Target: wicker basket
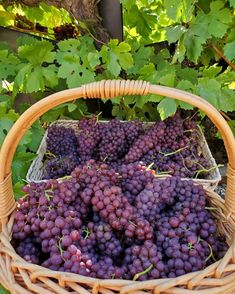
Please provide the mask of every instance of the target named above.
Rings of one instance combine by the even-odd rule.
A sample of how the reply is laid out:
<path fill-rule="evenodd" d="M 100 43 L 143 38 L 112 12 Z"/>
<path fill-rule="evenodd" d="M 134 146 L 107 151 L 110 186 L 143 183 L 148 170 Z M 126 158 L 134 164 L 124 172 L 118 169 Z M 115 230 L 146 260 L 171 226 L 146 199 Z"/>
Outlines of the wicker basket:
<path fill-rule="evenodd" d="M 235 289 L 235 167 L 235 139 L 231 130 L 224 119 L 214 107 L 199 97 L 183 91 L 161 86 L 154 85 L 141 81 L 119 81 L 103 81 L 85 85 L 81 87 L 60 92 L 43 99 L 28 109 L 16 122 L 5 139 L 0 154 L 1 167 L 0 172 L 0 221 L 1 225 L 0 242 L 0 283 L 13 293 L 42 293 L 48 294 L 57 293 L 66 294 L 71 293 L 92 294 L 111 294 L 118 293 L 125 294 L 168 293 L 183 294 L 196 293 L 200 294 L 233 293 Z M 217 127 L 223 137 L 229 160 L 229 164 L 227 172 L 227 188 L 225 200 L 221 199 L 216 193 L 210 191 L 206 193 L 211 205 L 217 208 L 213 212 L 218 220 L 218 230 L 225 235 L 230 248 L 223 258 L 201 271 L 191 273 L 174 278 L 152 280 L 144 282 L 125 280 L 101 280 L 63 272 L 58 272 L 25 262 L 15 251 L 10 242 L 16 204 L 13 193 L 11 174 L 11 164 L 17 145 L 29 127 L 43 114 L 50 109 L 62 103 L 83 97 L 90 98 L 104 98 L 125 95 L 144 95 L 149 93 L 161 95 L 178 99 L 191 104 L 204 111 Z"/>
<path fill-rule="evenodd" d="M 213 157 L 210 150 L 205 138 L 201 130 L 198 130 L 199 138 L 198 143 L 202 151 L 203 156 L 208 160 L 210 165 L 212 168 L 208 175 L 208 179 L 192 179 L 195 183 L 203 185 L 204 188 L 214 191 L 221 179 L 221 176 L 219 170 Z M 42 179 L 44 171 L 43 157 L 47 149 L 46 139 L 47 137 L 47 130 L 41 142 L 41 143 L 37 152 L 38 156 L 32 163 L 30 167 L 26 176 L 27 182 L 42 182 Z M 66 127 L 74 129 L 75 133 L 78 131 L 78 125 L 76 120 L 59 120 L 52 123 L 52 125 L 57 125 Z M 145 123 L 144 126 L 146 128 L 150 127 L 154 123 Z"/>

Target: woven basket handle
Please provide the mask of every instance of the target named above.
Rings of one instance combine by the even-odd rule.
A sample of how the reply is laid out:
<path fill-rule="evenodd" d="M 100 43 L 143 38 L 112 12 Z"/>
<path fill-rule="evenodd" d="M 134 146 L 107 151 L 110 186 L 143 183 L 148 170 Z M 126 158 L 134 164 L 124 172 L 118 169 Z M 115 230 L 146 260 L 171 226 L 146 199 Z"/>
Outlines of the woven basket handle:
<path fill-rule="evenodd" d="M 224 141 L 229 160 L 228 173 L 228 179 L 225 203 L 227 208 L 231 213 L 235 213 L 235 139 L 230 128 L 224 119 L 214 107 L 200 97 L 183 91 L 172 88 L 150 84 L 146 82 L 142 81 L 116 80 L 108 80 L 88 84 L 80 87 L 59 92 L 49 96 L 36 103 L 24 112 L 12 127 L 5 139 L 0 152 L 0 216 L 1 222 L 6 221 L 6 217 L 15 209 L 15 203 L 12 186 L 11 171 L 11 166 L 14 154 L 18 144 L 26 132 L 37 119 L 47 111 L 60 104 L 71 101 L 78 98 L 111 98 L 116 96 L 129 95 L 137 95 L 156 94 L 173 98 L 189 103 L 205 112 L 219 130 Z"/>

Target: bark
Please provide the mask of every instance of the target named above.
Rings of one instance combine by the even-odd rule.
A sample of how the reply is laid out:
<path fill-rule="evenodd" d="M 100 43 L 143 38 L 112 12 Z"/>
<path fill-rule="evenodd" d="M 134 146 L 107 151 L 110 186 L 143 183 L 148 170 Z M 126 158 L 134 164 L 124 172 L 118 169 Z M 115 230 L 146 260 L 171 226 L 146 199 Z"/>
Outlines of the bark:
<path fill-rule="evenodd" d="M 70 14 L 73 17 L 79 21 L 85 23 L 87 27 L 89 27 L 90 31 L 95 37 L 97 42 L 103 43 L 107 43 L 109 41 L 110 37 L 106 29 L 102 26 L 101 22 L 101 18 L 98 11 L 98 4 L 99 0 L 43 0 L 48 5 L 52 5 L 57 7 L 66 9 Z M 29 6 L 34 6 L 39 4 L 42 0 L 21 0 L 17 1 L 11 0 L 3 0 L 2 3 L 4 5 L 9 5 L 14 3 L 21 4 Z M 79 29 L 82 34 L 87 33 L 82 26 L 77 25 Z"/>

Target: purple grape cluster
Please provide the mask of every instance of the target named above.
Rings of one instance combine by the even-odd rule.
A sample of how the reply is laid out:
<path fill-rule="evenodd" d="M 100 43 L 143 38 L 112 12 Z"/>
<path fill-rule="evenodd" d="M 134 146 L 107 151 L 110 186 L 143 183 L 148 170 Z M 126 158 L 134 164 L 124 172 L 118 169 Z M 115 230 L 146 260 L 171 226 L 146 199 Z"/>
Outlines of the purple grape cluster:
<path fill-rule="evenodd" d="M 100 124 L 95 116 L 91 118 L 85 118 L 81 119 L 78 123 L 77 147 L 78 153 L 80 157 L 82 162 L 85 163 L 86 161 L 97 157 L 96 154 L 96 148 L 101 138 L 101 128 Z"/>
<path fill-rule="evenodd" d="M 77 127 L 78 131 L 76 135 L 73 129 L 62 127 L 64 126 L 53 126 L 48 129 L 47 145 L 49 156 L 51 152 L 58 157 L 45 162 L 45 171 L 44 178 L 46 179 L 62 177 L 69 174 L 75 166 L 79 165 L 84 166 L 88 160 L 92 159 L 98 162 L 107 162 L 113 170 L 119 171 L 125 165 L 132 164 L 143 165 L 147 168 L 155 170 L 157 174 L 162 173 L 185 178 L 207 178 L 211 166 L 207 159 L 203 157 L 201 146 L 199 146 L 199 130 L 197 127 L 196 122 L 189 118 L 185 119 L 181 118 L 180 113 L 176 113 L 173 117 L 168 118 L 161 122 L 157 122 L 148 128 L 144 129 L 142 124 L 139 120 L 122 122 L 116 118 L 106 123 L 98 121 L 98 117 L 84 118 L 79 121 Z M 127 180 L 125 194 L 129 197 L 128 189 L 134 184 L 135 180 Z M 64 165 L 59 163 L 61 159 L 67 158 L 68 155 L 69 158 Z M 134 189 L 138 189 L 139 185 L 136 185 Z M 67 162 L 71 160 L 71 165 Z"/>
<path fill-rule="evenodd" d="M 80 164 L 80 160 L 77 155 L 71 154 L 69 155 L 63 156 L 59 156 L 55 158 L 50 159 L 47 163 L 45 167 L 44 176 L 43 174 L 43 179 L 57 179 L 70 174 L 75 168 L 77 166 Z"/>
<path fill-rule="evenodd" d="M 56 179 L 70 174 L 72 171 L 80 162 L 77 151 L 77 138 L 74 130 L 70 128 L 66 128 L 62 126 L 53 125 L 48 128 L 48 132 L 46 140 L 47 146 L 47 151 L 44 157 L 44 168 L 43 179 Z"/>
<path fill-rule="evenodd" d="M 165 270 L 165 266 L 162 260 L 163 257 L 157 246 L 151 241 L 147 240 L 141 245 L 134 245 L 130 247 L 126 250 L 125 258 L 125 262 L 128 268 L 128 273 L 127 275 L 130 280 L 133 277 L 134 280 L 138 280 L 143 281 L 150 279 L 156 279 L 164 276 Z"/>
<path fill-rule="evenodd" d="M 199 131 L 195 122 L 189 119 L 182 119 L 178 112 L 176 115 L 161 122 L 157 122 L 141 136 L 137 139 L 126 155 L 125 160 L 126 163 L 140 161 L 147 166 L 151 166 L 157 173 L 165 173 L 176 176 L 192 178 L 198 177 L 203 178 L 207 177 L 210 165 L 207 159 L 203 157 L 201 148 L 198 144 Z"/>
<path fill-rule="evenodd" d="M 28 262 L 30 263 L 37 264 L 39 263 L 39 252 L 34 240 L 30 238 L 26 238 L 18 243 L 16 246 L 16 252 Z"/>
<path fill-rule="evenodd" d="M 109 162 L 117 161 L 120 158 L 125 154 L 127 146 L 127 142 L 124 127 L 123 129 L 123 124 L 119 120 L 115 119 L 106 124 L 103 124 L 101 128 L 101 141 L 98 148 L 98 154 L 99 160 Z"/>
<path fill-rule="evenodd" d="M 178 177 L 170 177 L 163 179 L 155 177 L 153 172 L 140 165 L 132 164 L 120 166 L 119 171 L 111 170 L 107 164 L 99 163 L 94 160 L 89 160 L 85 165 L 76 167 L 69 177 L 57 180 L 53 179 L 40 183 L 31 183 L 23 188 L 26 195 L 18 201 L 18 208 L 14 218 L 12 243 L 18 254 L 28 262 L 39 264 L 52 270 L 69 272 L 95 278 L 106 279 L 120 278 L 125 279 L 144 280 L 179 276 L 191 272 L 201 270 L 215 261 L 223 257 L 228 247 L 223 236 L 218 235 L 216 228 L 218 223 L 207 208 L 206 194 L 202 186 L 196 185 L 191 181 L 182 180 Z"/>
<path fill-rule="evenodd" d="M 47 143 L 47 152 L 45 153 L 44 164 L 44 172 L 43 179 L 54 179 L 69 175 L 76 166 L 81 165 L 81 166 L 85 165 L 87 161 L 93 159 L 99 162 L 107 162 L 117 170 L 122 162 L 122 158 L 126 153 L 133 143 L 143 131 L 143 124 L 138 120 L 134 121 L 122 122 L 116 119 L 106 123 L 98 121 L 98 117 L 94 116 L 90 118 L 84 118 L 79 121 L 76 127 L 76 132 L 71 128 L 55 125 L 48 128 Z"/>
<path fill-rule="evenodd" d="M 164 137 L 165 131 L 165 124 L 162 122 L 160 122 L 153 125 L 153 126 L 146 130 L 146 132 L 138 137 L 130 148 L 125 156 L 125 162 L 128 163 L 139 161 L 141 161 L 142 157 L 146 154 L 151 150 L 156 149 L 158 149 L 159 143 L 162 139 Z"/>
<path fill-rule="evenodd" d="M 47 146 L 47 150 L 51 153 L 56 156 L 61 156 L 70 155 L 72 154 L 77 155 L 76 144 L 77 146 L 77 138 L 74 130 L 70 128 L 68 128 L 61 126 L 60 126 L 53 125 L 48 128 L 47 138 L 46 139 Z"/>
<path fill-rule="evenodd" d="M 154 179 L 155 172 L 152 170 L 147 170 L 145 166 L 138 163 L 132 163 L 130 164 L 123 164 L 119 166 L 117 170 L 120 175 L 122 180 L 121 182 L 121 186 L 122 190 L 130 203 L 133 204 L 137 195 L 143 190 L 144 190 L 145 186 Z"/>

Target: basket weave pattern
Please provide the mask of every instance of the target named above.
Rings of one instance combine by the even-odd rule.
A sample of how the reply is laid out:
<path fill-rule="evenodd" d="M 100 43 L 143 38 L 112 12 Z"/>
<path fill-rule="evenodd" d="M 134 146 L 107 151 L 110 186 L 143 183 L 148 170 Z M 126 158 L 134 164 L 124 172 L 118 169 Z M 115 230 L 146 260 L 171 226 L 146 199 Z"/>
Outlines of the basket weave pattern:
<path fill-rule="evenodd" d="M 27 110 L 17 121 L 8 134 L 3 144 L 0 154 L 1 169 L 0 174 L 0 223 L 1 227 L 0 240 L 0 283 L 13 293 L 44 293 L 48 294 L 57 293 L 65 294 L 69 293 L 94 294 L 110 294 L 119 293 L 123 294 L 132 293 L 138 294 L 155 293 L 169 293 L 184 294 L 193 293 L 204 294 L 234 293 L 235 287 L 235 166 L 235 139 L 226 122 L 214 107 L 199 97 L 176 89 L 153 85 L 140 81 L 103 81 L 89 84 L 76 89 L 71 89 L 54 94 L 40 101 Z M 229 249 L 223 258 L 203 270 L 174 278 L 153 280 L 142 282 L 123 280 L 101 280 L 68 273 L 52 271 L 36 265 L 25 262 L 15 251 L 10 243 L 11 239 L 15 205 L 11 180 L 11 164 L 17 145 L 24 134 L 34 121 L 49 109 L 62 103 L 83 97 L 110 97 L 135 94 L 143 95 L 148 93 L 158 94 L 177 99 L 190 103 L 204 111 L 211 119 L 221 133 L 229 157 L 228 178 L 228 185 L 225 200 L 221 199 L 217 194 L 211 191 L 206 191 L 211 206 L 217 208 L 212 212 L 218 220 L 218 231 L 224 234 L 229 245 Z"/>

